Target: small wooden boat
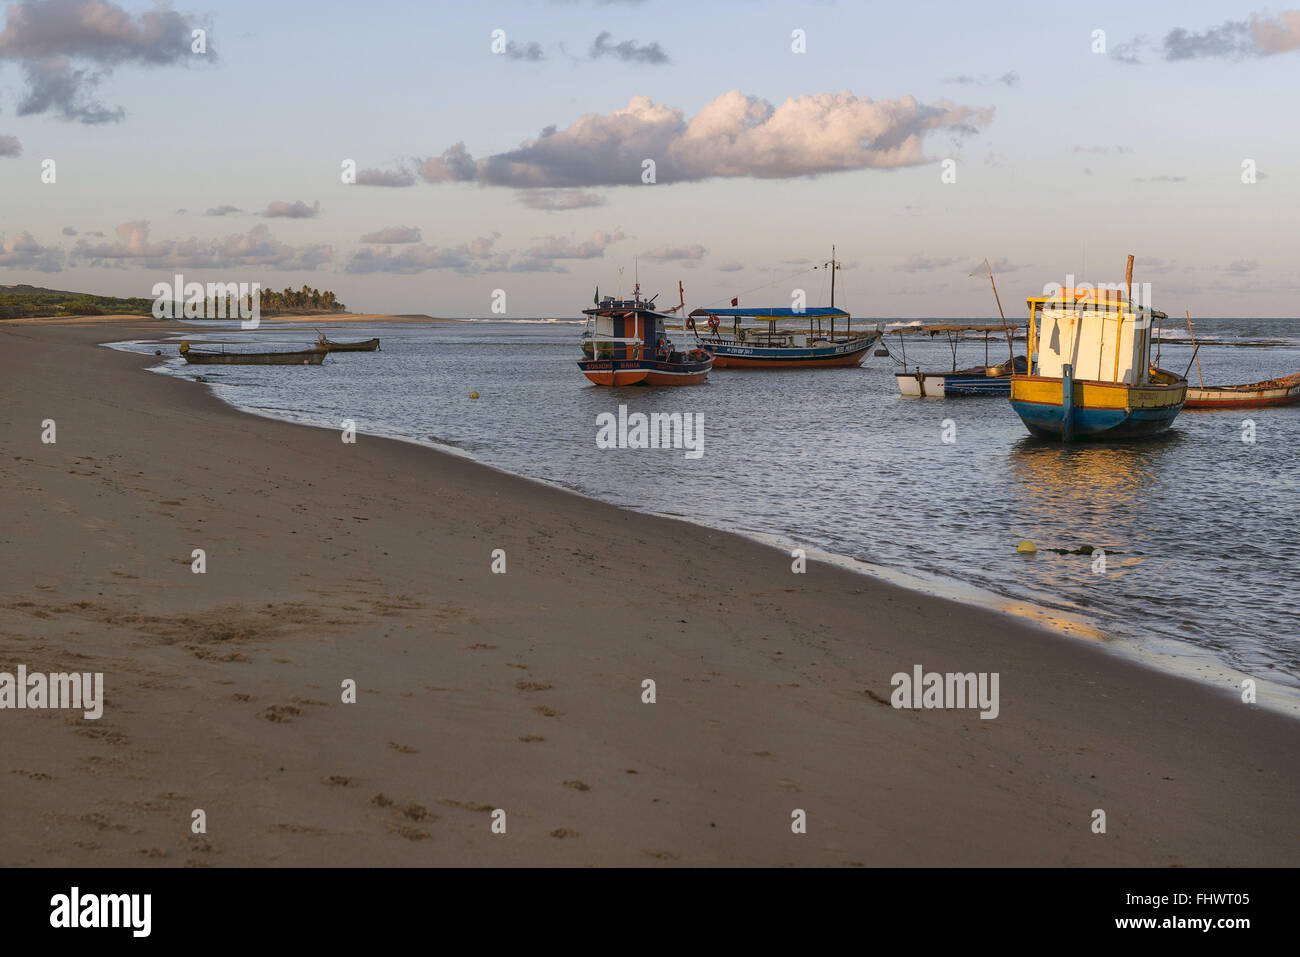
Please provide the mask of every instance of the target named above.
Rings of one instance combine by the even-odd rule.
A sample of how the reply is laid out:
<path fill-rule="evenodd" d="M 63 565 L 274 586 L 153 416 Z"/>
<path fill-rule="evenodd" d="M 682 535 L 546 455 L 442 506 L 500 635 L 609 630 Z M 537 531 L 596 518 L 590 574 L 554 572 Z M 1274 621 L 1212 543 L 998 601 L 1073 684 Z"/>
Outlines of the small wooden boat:
<path fill-rule="evenodd" d="M 1167 316 L 1131 300 L 1132 259 L 1130 255 L 1126 277 L 1127 292 L 1105 288 L 1060 288 L 1053 296 L 1029 297 L 1030 317 L 1028 341 L 1031 374 L 1012 374 L 1010 403 L 1032 435 L 1068 442 L 1078 439 L 1119 439 L 1152 436 L 1169 428 L 1186 401 L 1188 386 L 1185 378 L 1150 366 L 1153 321 Z"/>
<path fill-rule="evenodd" d="M 714 355 L 702 347 L 680 352 L 666 336 L 664 320 L 671 317 L 654 309 L 651 301 L 640 301 L 638 282 L 632 301 L 596 296 L 595 308 L 583 310 L 589 318 L 590 329 L 582 336 L 581 347 L 584 358 L 578 361 L 581 371 L 594 385 L 614 387 L 633 385 L 662 386 L 699 384 L 705 381 L 714 363 Z"/>
<path fill-rule="evenodd" d="M 326 350 L 315 348 L 310 350 L 287 352 L 206 352 L 192 350 L 187 342 L 181 342 L 179 349 L 180 355 L 190 364 L 270 365 L 321 365 L 326 354 Z"/>
<path fill-rule="evenodd" d="M 1292 375 L 1249 384 L 1193 387 L 1189 387 L 1185 409 L 1220 409 L 1257 408 L 1288 405 L 1300 403 L 1300 372 Z"/>
<path fill-rule="evenodd" d="M 897 329 L 902 356 L 902 370 L 895 374 L 902 397 L 944 398 L 970 396 L 1010 396 L 1011 387 L 1011 372 L 1024 373 L 1029 370 L 1025 356 L 1018 356 L 996 364 L 989 364 L 988 339 L 991 332 L 1002 332 L 1007 337 L 1009 346 L 1017 325 L 936 324 Z M 946 335 L 953 356 L 952 369 L 948 371 L 909 370 L 906 363 L 905 334 L 925 334 L 932 338 L 942 333 Z M 969 332 L 982 332 L 984 336 L 985 358 L 984 364 L 964 369 L 957 369 L 957 343 L 962 334 Z"/>
<path fill-rule="evenodd" d="M 324 333 L 318 333 L 317 347 L 323 349 L 327 352 L 352 352 L 375 351 L 379 350 L 380 344 L 380 338 L 373 338 L 362 341 L 344 343 L 329 341 Z"/>

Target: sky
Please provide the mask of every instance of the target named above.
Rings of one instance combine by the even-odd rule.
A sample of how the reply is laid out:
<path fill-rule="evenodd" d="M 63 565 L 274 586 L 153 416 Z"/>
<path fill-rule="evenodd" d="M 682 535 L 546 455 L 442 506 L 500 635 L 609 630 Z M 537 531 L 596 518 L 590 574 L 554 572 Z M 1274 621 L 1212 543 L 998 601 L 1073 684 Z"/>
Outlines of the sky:
<path fill-rule="evenodd" d="M 505 317 L 578 317 L 595 292 L 629 291 L 635 271 L 645 292 L 675 304 L 679 280 L 690 308 L 739 298 L 742 305 L 829 304 L 827 258 L 837 248 L 836 305 L 866 318 L 996 317 L 988 281 L 970 277 L 988 259 L 1009 317 L 1050 283 L 1122 281 L 1126 254 L 1136 254 L 1135 281 L 1150 282 L 1156 309 L 1199 316 L 1298 316 L 1300 10 L 1232 2 L 1126 3 L 762 3 L 749 0 L 536 0 L 530 3 L 322 2 L 10 0 L 0 18 L 0 282 L 139 297 L 171 279 L 332 289 L 353 311 L 487 317 L 504 299 Z"/>

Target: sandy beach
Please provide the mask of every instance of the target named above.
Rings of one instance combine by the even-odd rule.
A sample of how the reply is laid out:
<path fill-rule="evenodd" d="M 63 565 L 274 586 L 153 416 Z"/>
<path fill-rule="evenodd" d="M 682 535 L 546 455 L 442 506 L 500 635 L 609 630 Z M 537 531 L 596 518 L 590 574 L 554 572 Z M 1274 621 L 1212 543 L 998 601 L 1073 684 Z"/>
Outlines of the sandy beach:
<path fill-rule="evenodd" d="M 145 372 L 156 359 L 102 348 L 99 343 L 175 332 L 174 323 L 137 320 L 0 322 L 0 479 L 6 500 L 0 538 L 0 670 L 104 672 L 104 714 L 96 721 L 71 711 L 0 710 L 0 865 L 1002 865 L 1295 866 L 1300 860 L 1294 798 L 1300 791 L 1300 722 L 1241 702 L 1237 695 L 1141 666 L 1094 643 L 815 562 L 797 576 L 787 553 L 720 532 L 615 508 L 416 445 L 271 421 L 230 408 L 201 385 Z M 992 721 L 971 710 L 900 710 L 889 706 L 892 674 L 924 670 L 998 673 L 1001 707 Z M 191 833 L 193 810 L 206 812 L 207 833 Z M 193 549 L 206 551 L 206 573 L 191 572 Z M 56 420 L 57 443 L 42 443 L 44 420 Z M 506 834 L 492 833 L 492 810 L 505 811 Z M 806 834 L 791 833 L 793 811 L 806 812 Z M 506 552 L 506 574 L 492 573 L 493 550 Z M 642 703 L 644 679 L 655 681 L 656 703 Z M 356 704 L 340 700 L 347 679 L 356 682 Z M 1094 810 L 1105 811 L 1106 833 L 1093 833 Z"/>

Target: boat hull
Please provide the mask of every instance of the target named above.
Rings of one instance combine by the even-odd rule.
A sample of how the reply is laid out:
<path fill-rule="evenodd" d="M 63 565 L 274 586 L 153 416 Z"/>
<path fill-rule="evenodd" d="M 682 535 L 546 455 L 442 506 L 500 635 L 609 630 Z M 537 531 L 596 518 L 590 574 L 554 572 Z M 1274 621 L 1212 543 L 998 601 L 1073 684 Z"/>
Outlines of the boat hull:
<path fill-rule="evenodd" d="M 714 353 L 716 368 L 778 369 L 797 368 L 828 368 L 860 366 L 867 352 L 878 344 L 880 336 L 876 334 L 870 336 L 848 341 L 808 347 L 769 347 L 758 345 L 742 345 L 714 337 L 701 338 L 702 344 Z"/>
<path fill-rule="evenodd" d="M 912 398 L 936 398 L 988 396 L 1008 397 L 1011 392 L 1010 378 L 1006 377 L 991 377 L 983 374 L 941 373 L 895 373 L 901 396 Z"/>
<path fill-rule="evenodd" d="M 1300 403 L 1300 374 L 1248 385 L 1201 388 L 1189 388 L 1186 408 L 1202 410 L 1276 407 Z"/>
<path fill-rule="evenodd" d="M 205 365 L 219 364 L 224 365 L 321 365 L 326 354 L 326 350 L 311 350 L 302 352 L 284 353 L 196 353 L 192 351 L 184 352 L 182 356 L 188 364 Z"/>
<path fill-rule="evenodd" d="M 379 349 L 380 341 L 377 337 L 372 339 L 353 343 L 338 343 L 326 341 L 322 344 L 324 349 L 328 352 L 352 352 L 375 351 Z"/>
<path fill-rule="evenodd" d="M 578 365 L 588 380 L 597 386 L 618 387 L 635 385 L 658 386 L 673 386 L 701 384 L 705 381 L 714 361 L 710 358 L 705 360 L 686 362 L 672 362 L 637 359 L 623 359 L 579 360 Z"/>
<path fill-rule="evenodd" d="M 1065 404 L 1063 380 L 1057 378 L 1034 376 L 1018 376 L 1011 379 L 1010 403 L 1030 433 L 1039 437 L 1060 440 L 1122 439 L 1147 437 L 1166 431 L 1172 424 L 1185 402 L 1187 389 L 1185 381 L 1170 385 L 1146 384 L 1140 386 L 1089 381 L 1072 381 L 1072 403 L 1068 410 Z"/>

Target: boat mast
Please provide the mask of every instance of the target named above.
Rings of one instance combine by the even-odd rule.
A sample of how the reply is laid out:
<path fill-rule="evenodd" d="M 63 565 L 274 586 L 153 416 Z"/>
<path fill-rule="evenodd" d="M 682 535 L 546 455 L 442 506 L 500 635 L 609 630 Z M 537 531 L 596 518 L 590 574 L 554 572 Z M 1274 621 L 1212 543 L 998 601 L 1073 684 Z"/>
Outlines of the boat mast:
<path fill-rule="evenodd" d="M 1000 297 L 996 289 L 996 283 L 987 257 L 984 262 L 1001 318 L 1003 329 L 1008 345 L 1011 364 L 1008 374 L 1015 375 L 1014 360 L 1014 350 L 1012 338 L 1006 322 L 1005 314 L 1000 302 Z M 1032 351 L 1032 346 L 1027 337 L 1027 354 Z M 987 352 L 987 335 L 986 337 L 986 354 Z"/>

